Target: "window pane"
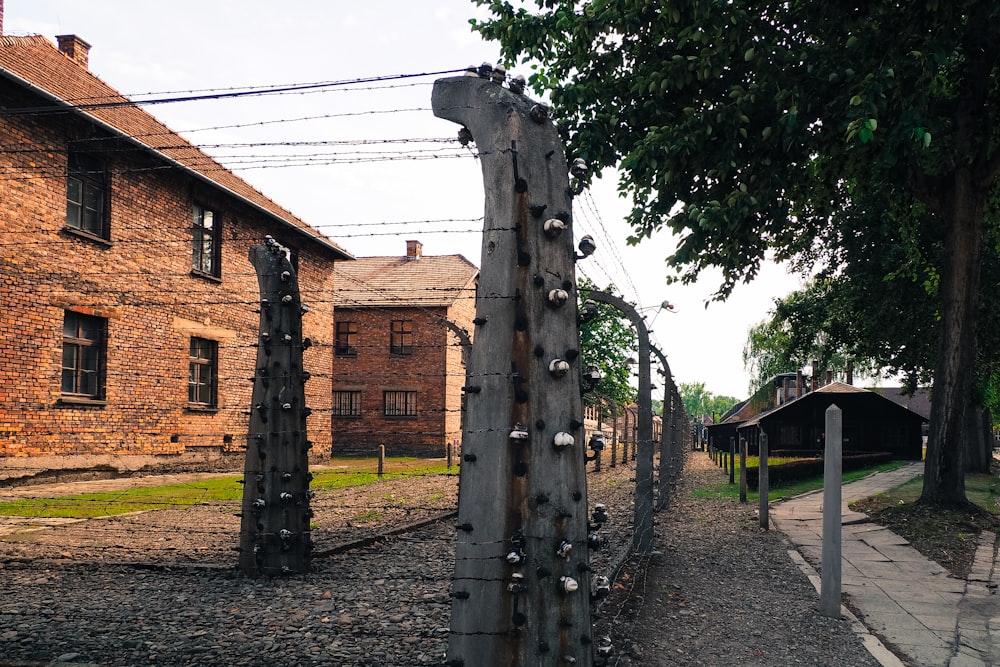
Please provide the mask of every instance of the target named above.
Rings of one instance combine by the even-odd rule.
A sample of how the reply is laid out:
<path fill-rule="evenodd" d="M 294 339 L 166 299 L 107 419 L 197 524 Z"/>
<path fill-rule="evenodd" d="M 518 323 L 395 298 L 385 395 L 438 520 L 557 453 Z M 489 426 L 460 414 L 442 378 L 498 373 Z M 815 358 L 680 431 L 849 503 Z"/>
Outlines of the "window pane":
<path fill-rule="evenodd" d="M 76 374 L 74 368 L 64 368 L 62 372 L 61 392 L 66 393 L 77 393 L 76 382 Z"/>
<path fill-rule="evenodd" d="M 102 323 L 99 319 L 91 317 L 81 318 L 79 332 L 80 330 L 80 337 L 96 343 L 99 340 Z"/>
<path fill-rule="evenodd" d="M 96 371 L 85 371 L 80 373 L 80 384 L 79 393 L 97 397 L 97 375 Z"/>
<path fill-rule="evenodd" d="M 95 346 L 84 346 L 80 348 L 80 366 L 81 370 L 91 372 L 97 372 L 99 360 L 98 348 Z"/>

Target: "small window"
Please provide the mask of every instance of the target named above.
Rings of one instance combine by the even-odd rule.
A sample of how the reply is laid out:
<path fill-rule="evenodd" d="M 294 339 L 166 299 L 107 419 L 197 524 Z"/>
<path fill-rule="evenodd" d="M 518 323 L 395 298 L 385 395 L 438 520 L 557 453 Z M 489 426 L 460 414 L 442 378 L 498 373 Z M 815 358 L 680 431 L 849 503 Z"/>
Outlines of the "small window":
<path fill-rule="evenodd" d="M 417 391 L 384 391 L 384 416 L 389 417 L 414 417 L 417 413 L 416 399 L 417 395 Z"/>
<path fill-rule="evenodd" d="M 336 356 L 357 356 L 358 334 L 358 326 L 356 322 L 350 321 L 336 322 L 335 349 Z"/>
<path fill-rule="evenodd" d="M 109 235 L 106 212 L 107 180 L 105 163 L 101 158 L 84 153 L 70 152 L 68 160 L 67 195 L 66 223 L 67 227 L 95 236 L 107 239 Z"/>
<path fill-rule="evenodd" d="M 413 348 L 413 324 L 412 320 L 395 320 L 391 322 L 390 345 L 390 353 L 396 355 L 411 355 Z"/>
<path fill-rule="evenodd" d="M 361 391 L 333 391 L 333 398 L 332 413 L 334 417 L 361 417 Z"/>
<path fill-rule="evenodd" d="M 102 318 L 66 311 L 64 318 L 61 390 L 64 395 L 86 399 L 101 400 L 104 394 L 103 379 L 106 321 Z"/>
<path fill-rule="evenodd" d="M 192 268 L 194 272 L 214 277 L 220 277 L 220 244 L 221 238 L 219 221 L 217 213 L 212 210 L 196 205 L 193 209 L 192 242 Z"/>
<path fill-rule="evenodd" d="M 188 388 L 188 401 L 191 406 L 199 408 L 215 408 L 217 403 L 218 351 L 218 342 L 207 339 L 192 337 L 190 341 L 189 375 Z"/>

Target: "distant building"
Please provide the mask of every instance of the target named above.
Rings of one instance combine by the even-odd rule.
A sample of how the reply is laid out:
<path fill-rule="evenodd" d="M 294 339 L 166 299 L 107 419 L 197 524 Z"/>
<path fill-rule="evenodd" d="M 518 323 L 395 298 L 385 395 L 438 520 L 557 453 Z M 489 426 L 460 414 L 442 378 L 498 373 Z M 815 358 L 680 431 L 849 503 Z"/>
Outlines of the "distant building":
<path fill-rule="evenodd" d="M 304 353 L 304 364 L 314 377 L 307 385 L 308 427 L 316 456 L 329 455 L 333 321 L 334 261 L 352 258 L 346 251 L 240 179 L 88 71 L 88 43 L 74 35 L 58 36 L 58 48 L 42 36 L 3 36 L 0 0 L 0 225 L 5 247 L 0 259 L 0 465 L 4 475 L 26 475 L 52 468 L 84 468 L 102 464 L 122 468 L 200 463 L 244 450 L 258 330 L 259 289 L 247 250 L 270 235 L 287 248 L 297 272 L 303 301 L 311 306 L 303 331 L 316 344 Z"/>
<path fill-rule="evenodd" d="M 473 328 L 478 268 L 461 255 L 424 255 L 419 241 L 408 241 L 405 256 L 364 257 L 337 265 L 335 301 L 335 350 L 333 379 L 332 444 L 334 454 L 374 453 L 383 444 L 390 455 L 444 456 L 446 443 L 461 442 L 462 388 L 465 384 L 465 353 Z"/>
<path fill-rule="evenodd" d="M 749 449 L 756 454 L 761 430 L 768 434 L 768 447 L 770 451 L 808 455 L 822 452 L 825 447 L 826 411 L 833 404 L 842 410 L 843 452 L 887 452 L 900 459 L 918 460 L 922 458 L 922 425 L 926 420 L 919 414 L 875 392 L 838 382 L 833 382 L 736 425 L 738 436 L 746 439 Z"/>

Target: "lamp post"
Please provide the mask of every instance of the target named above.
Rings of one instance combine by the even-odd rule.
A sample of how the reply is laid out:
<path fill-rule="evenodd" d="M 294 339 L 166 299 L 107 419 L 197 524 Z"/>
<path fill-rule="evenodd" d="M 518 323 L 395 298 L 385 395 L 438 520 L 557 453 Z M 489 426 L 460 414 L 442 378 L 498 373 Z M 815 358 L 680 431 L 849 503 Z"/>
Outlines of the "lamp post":
<path fill-rule="evenodd" d="M 637 455 L 633 547 L 642 554 L 652 551 L 653 531 L 653 456 L 650 375 L 650 347 L 648 331 L 643 319 L 634 307 L 619 297 L 609 293 L 597 290 L 591 290 L 589 296 L 592 300 L 610 305 L 618 310 L 628 318 L 636 329 L 638 337 L 638 394 L 637 398 L 638 412 Z"/>

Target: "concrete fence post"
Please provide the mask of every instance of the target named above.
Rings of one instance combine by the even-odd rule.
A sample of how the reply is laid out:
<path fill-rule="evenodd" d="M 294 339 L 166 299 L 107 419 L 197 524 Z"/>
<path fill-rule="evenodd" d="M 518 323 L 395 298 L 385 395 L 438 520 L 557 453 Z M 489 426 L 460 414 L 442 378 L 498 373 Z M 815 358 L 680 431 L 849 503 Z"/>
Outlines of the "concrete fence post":
<path fill-rule="evenodd" d="M 841 503 L 842 493 L 842 411 L 838 406 L 832 405 L 826 410 L 825 417 L 823 523 L 823 539 L 821 561 L 822 568 L 820 612 L 825 616 L 839 619 L 841 606 L 841 533 L 842 511 Z"/>
<path fill-rule="evenodd" d="M 569 170 L 559 135 L 544 106 L 523 96 L 523 81 L 504 88 L 505 72 L 485 65 L 463 76 L 440 79 L 433 84 L 432 107 L 435 115 L 462 125 L 458 138 L 477 149 L 486 190 L 480 278 L 477 290 L 475 344 L 471 347 L 466 372 L 466 401 L 450 626 L 446 663 L 450 667 L 593 665 L 587 490 L 575 262 Z M 574 161 L 577 173 L 586 167 Z"/>

